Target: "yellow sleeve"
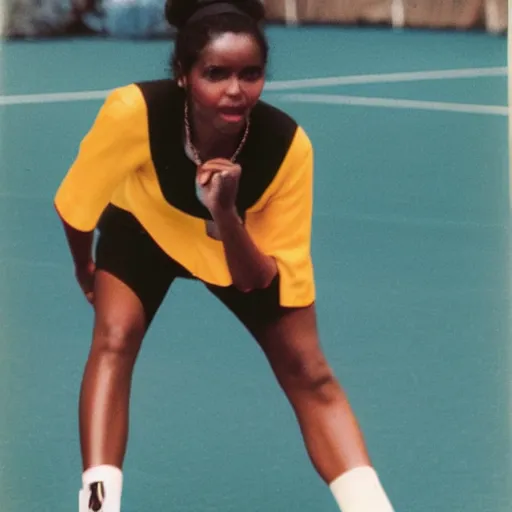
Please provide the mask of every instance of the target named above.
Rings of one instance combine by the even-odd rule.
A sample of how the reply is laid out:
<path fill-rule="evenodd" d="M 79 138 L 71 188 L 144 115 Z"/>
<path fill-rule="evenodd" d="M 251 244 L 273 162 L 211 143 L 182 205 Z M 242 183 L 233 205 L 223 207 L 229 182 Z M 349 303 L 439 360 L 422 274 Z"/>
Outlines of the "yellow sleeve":
<path fill-rule="evenodd" d="M 102 106 L 90 130 L 81 142 L 77 157 L 60 185 L 55 197 L 55 207 L 64 220 L 76 229 L 83 231 L 90 231 L 94 229 L 103 211 L 108 204 L 115 190 L 128 174 L 135 171 L 143 164 L 148 152 L 147 117 L 145 102 L 138 88 L 134 84 L 112 91 Z"/>
<path fill-rule="evenodd" d="M 275 258 L 280 276 L 280 304 L 287 307 L 300 307 L 312 304 L 315 299 L 314 275 L 311 254 L 311 242 L 313 195 L 313 170 L 314 166 L 313 149 L 310 141 L 303 129 L 299 127 L 287 155 L 272 184 L 247 217 L 247 226 L 253 234 L 255 242 L 262 252 Z"/>

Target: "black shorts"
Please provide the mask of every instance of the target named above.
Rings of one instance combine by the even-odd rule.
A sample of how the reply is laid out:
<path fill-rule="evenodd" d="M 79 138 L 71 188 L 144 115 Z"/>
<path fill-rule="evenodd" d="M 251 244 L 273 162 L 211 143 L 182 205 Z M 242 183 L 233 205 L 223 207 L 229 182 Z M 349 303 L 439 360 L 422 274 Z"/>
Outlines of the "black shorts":
<path fill-rule="evenodd" d="M 174 280 L 178 278 L 195 279 L 185 268 L 166 254 L 155 242 L 132 214 L 110 205 L 103 215 L 98 226 L 99 234 L 95 254 L 96 269 L 110 273 L 127 285 L 141 301 L 145 312 L 147 325 L 149 326 Z M 279 305 L 279 280 L 277 276 L 268 288 L 247 293 L 241 292 L 233 286 L 223 287 L 204 283 L 207 288 L 232 311 L 249 330 L 254 333 L 261 327 L 277 319 L 286 309 Z"/>

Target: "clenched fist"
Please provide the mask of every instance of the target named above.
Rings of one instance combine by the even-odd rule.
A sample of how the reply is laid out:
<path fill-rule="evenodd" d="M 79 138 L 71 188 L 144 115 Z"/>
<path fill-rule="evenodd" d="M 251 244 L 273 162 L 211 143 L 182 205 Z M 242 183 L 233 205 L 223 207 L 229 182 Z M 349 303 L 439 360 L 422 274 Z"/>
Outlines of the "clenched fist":
<path fill-rule="evenodd" d="M 241 175 L 241 167 L 227 159 L 217 158 L 208 161 L 198 167 L 196 175 L 196 186 L 199 199 L 210 212 L 214 216 L 220 212 L 232 210 L 235 206 L 238 189 L 239 180 Z"/>

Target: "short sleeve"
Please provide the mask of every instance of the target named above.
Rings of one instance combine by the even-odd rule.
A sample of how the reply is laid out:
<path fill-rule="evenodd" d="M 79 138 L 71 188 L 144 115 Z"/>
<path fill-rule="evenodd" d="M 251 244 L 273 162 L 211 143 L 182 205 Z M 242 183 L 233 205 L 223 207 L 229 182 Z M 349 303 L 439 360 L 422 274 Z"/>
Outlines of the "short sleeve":
<path fill-rule="evenodd" d="M 68 171 L 55 196 L 55 206 L 59 214 L 68 224 L 81 231 L 93 231 L 102 213 L 108 204 L 115 190 L 128 174 L 136 171 L 144 162 L 148 151 L 147 130 L 147 117 L 144 100 L 138 88 L 134 84 L 113 91 L 107 98 L 98 113 L 92 127 L 82 141 L 76 159 Z"/>
<path fill-rule="evenodd" d="M 303 129 L 299 127 L 286 157 L 272 184 L 247 219 L 247 225 L 253 234 L 256 243 L 262 252 L 274 258 L 278 267 L 280 282 L 280 304 L 287 307 L 298 307 L 310 305 L 315 299 L 315 291 L 311 250 L 312 213 L 313 205 L 313 172 L 314 164 L 313 149 L 309 139 Z"/>

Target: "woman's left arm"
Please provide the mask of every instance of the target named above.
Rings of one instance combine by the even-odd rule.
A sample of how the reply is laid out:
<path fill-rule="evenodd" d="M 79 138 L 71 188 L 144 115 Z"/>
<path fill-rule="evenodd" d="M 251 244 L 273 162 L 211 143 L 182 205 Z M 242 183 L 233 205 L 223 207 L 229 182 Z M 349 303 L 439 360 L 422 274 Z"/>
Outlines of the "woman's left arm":
<path fill-rule="evenodd" d="M 309 139 L 303 130 L 299 128 L 286 159 L 271 185 L 256 204 L 246 222 L 248 229 L 243 225 L 236 212 L 235 201 L 241 171 L 240 167 L 225 160 L 213 160 L 198 168 L 197 181 L 201 200 L 210 211 L 218 230 L 234 285 L 244 291 L 267 287 L 278 273 L 281 281 L 281 304 L 290 307 L 310 304 L 315 298 L 312 262 L 310 253 L 313 191 L 313 150 Z"/>
<path fill-rule="evenodd" d="M 315 299 L 315 285 L 311 250 L 313 200 L 313 182 L 314 162 L 313 147 L 305 131 L 299 128 L 281 167 L 268 188 L 247 214 L 245 223 L 253 241 L 263 254 L 272 257 L 276 265 L 279 278 L 279 300 L 282 307 L 304 307 L 312 304 Z"/>
<path fill-rule="evenodd" d="M 234 286 L 244 292 L 265 288 L 269 285 L 277 274 L 277 265 L 273 258 L 262 253 L 251 238 L 237 213 L 235 203 L 241 171 L 240 166 L 223 159 L 214 159 L 204 164 L 198 169 L 197 178 L 197 185 L 201 200 L 209 210 L 218 231 Z"/>
<path fill-rule="evenodd" d="M 268 287 L 277 274 L 277 265 L 274 258 L 262 253 L 251 238 L 237 213 L 234 209 L 215 211 L 212 216 L 219 232 L 220 237 L 223 244 L 227 262 L 233 281 L 234 286 L 245 292 Z"/>

